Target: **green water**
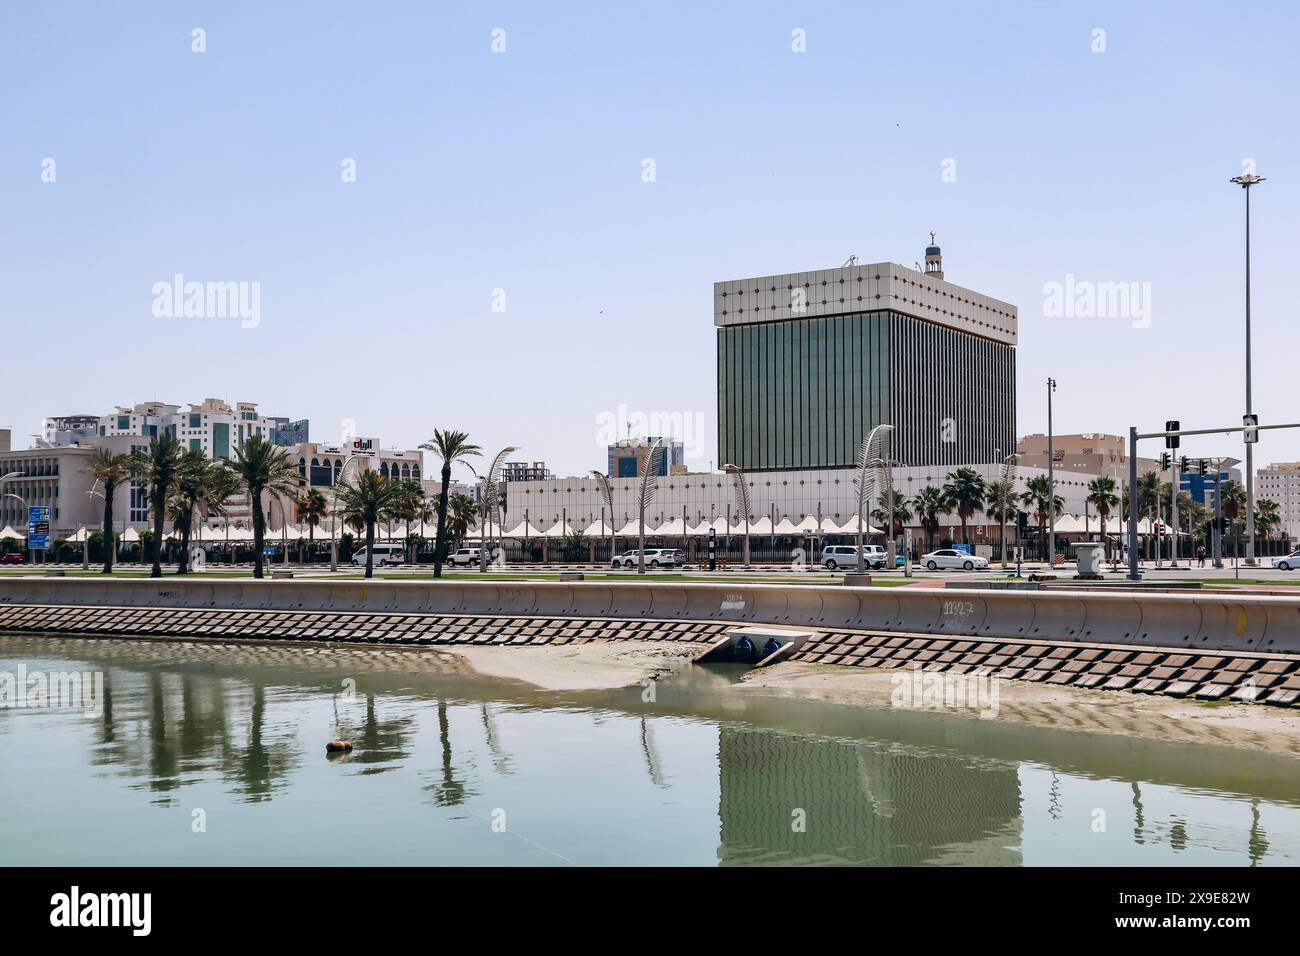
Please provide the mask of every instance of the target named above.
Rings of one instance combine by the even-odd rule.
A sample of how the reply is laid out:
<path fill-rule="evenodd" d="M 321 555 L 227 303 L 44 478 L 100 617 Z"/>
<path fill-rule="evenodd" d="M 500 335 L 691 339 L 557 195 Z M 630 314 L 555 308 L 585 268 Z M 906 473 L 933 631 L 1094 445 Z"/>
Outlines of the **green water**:
<path fill-rule="evenodd" d="M 921 864 L 1049 865 L 1068 864 L 1296 864 L 1300 859 L 1300 787 L 1296 761 L 1250 751 L 1038 729 L 1009 722 L 760 698 L 734 687 L 735 670 L 695 667 L 657 685 L 652 701 L 641 687 L 606 692 L 546 693 L 512 682 L 450 672 L 430 654 L 334 648 L 309 656 L 304 648 L 0 637 L 0 673 L 100 672 L 105 690 L 98 712 L 30 706 L 0 710 L 0 863 L 9 865 L 258 864 L 570 865 Z M 331 761 L 323 745 L 335 737 L 355 742 L 352 755 Z"/>

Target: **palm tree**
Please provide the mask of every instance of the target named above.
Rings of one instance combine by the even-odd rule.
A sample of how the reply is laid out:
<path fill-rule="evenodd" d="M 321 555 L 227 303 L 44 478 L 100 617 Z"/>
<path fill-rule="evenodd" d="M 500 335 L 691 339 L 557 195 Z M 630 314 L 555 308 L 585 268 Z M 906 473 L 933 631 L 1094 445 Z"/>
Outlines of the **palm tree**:
<path fill-rule="evenodd" d="M 999 541 L 1002 558 L 1002 566 L 1006 566 L 1005 531 L 1007 522 L 1015 519 L 1018 511 L 1018 495 L 1014 488 L 1014 481 L 998 481 L 989 483 L 986 490 L 987 496 L 985 515 L 999 525 Z"/>
<path fill-rule="evenodd" d="M 402 508 L 404 499 L 408 492 L 401 481 L 390 481 L 375 471 L 367 469 L 359 473 L 353 482 L 342 481 L 337 487 L 336 509 L 339 516 L 351 526 L 364 530 L 366 545 L 366 560 L 364 577 L 373 578 L 374 535 L 376 523 L 396 517 L 395 513 Z"/>
<path fill-rule="evenodd" d="M 1240 482 L 1230 480 L 1223 483 L 1220 492 L 1222 501 L 1221 506 L 1222 513 L 1229 523 L 1234 539 L 1234 556 L 1238 554 L 1240 542 L 1238 531 L 1234 526 L 1238 520 L 1245 514 L 1247 502 L 1246 490 Z"/>
<path fill-rule="evenodd" d="M 467 536 L 477 511 L 477 506 L 473 499 L 463 493 L 450 496 L 448 505 L 450 518 L 450 526 L 452 542 L 450 547 L 455 548 L 460 547 Z"/>
<path fill-rule="evenodd" d="M 1052 494 L 1052 486 L 1047 475 L 1038 475 L 1026 480 L 1026 490 L 1021 497 L 1022 502 L 1034 509 L 1039 531 L 1040 548 L 1045 556 L 1046 552 L 1046 527 L 1050 508 L 1056 516 L 1062 515 L 1064 508 L 1064 500 L 1061 496 Z"/>
<path fill-rule="evenodd" d="M 1255 516 L 1254 521 L 1255 527 L 1263 530 L 1266 545 L 1271 539 L 1272 528 L 1282 523 L 1278 504 L 1272 500 L 1266 498 L 1256 500 Z"/>
<path fill-rule="evenodd" d="M 411 524 L 420 518 L 421 514 L 427 512 L 423 487 L 418 479 L 392 479 L 399 488 L 398 499 L 391 511 L 391 518 L 402 521 L 405 525 L 408 554 L 407 560 L 414 563 L 414 555 L 411 544 Z"/>
<path fill-rule="evenodd" d="M 451 472 L 454 463 L 483 454 L 480 447 L 470 443 L 468 433 L 452 430 L 444 431 L 436 429 L 433 438 L 419 447 L 424 450 L 432 451 L 441 458 L 441 485 L 437 508 L 437 527 L 434 560 L 434 577 L 441 577 L 442 567 L 446 553 L 446 523 Z"/>
<path fill-rule="evenodd" d="M 162 577 L 161 549 L 168 502 L 175 486 L 182 456 L 179 443 L 168 431 L 151 438 L 148 448 L 135 452 L 131 457 L 129 469 L 133 478 L 146 487 L 153 520 L 153 533 L 150 543 L 152 565 L 150 577 Z"/>
<path fill-rule="evenodd" d="M 104 447 L 94 450 L 88 465 L 91 476 L 103 486 L 104 503 L 102 524 L 104 540 L 104 563 L 102 573 L 111 574 L 114 554 L 113 514 L 115 493 L 118 487 L 130 478 L 130 458 L 127 454 L 114 453 Z"/>
<path fill-rule="evenodd" d="M 1095 507 L 1099 517 L 1101 531 L 1100 540 L 1105 544 L 1107 540 L 1105 530 L 1108 518 L 1113 508 L 1119 504 L 1119 497 L 1115 494 L 1116 483 L 1114 478 L 1107 476 L 1100 476 L 1090 481 L 1088 487 L 1088 494 L 1086 500 Z"/>
<path fill-rule="evenodd" d="M 948 474 L 945 489 L 961 521 L 963 544 L 968 544 L 967 520 L 983 507 L 988 493 L 984 478 L 972 467 L 962 467 Z"/>
<path fill-rule="evenodd" d="M 894 540 L 902 536 L 905 525 L 909 523 L 912 517 L 911 503 L 902 492 L 896 489 L 891 489 L 882 493 L 879 500 L 879 506 L 871 512 L 871 517 L 884 525 L 889 523 L 891 536 Z"/>
<path fill-rule="evenodd" d="M 235 458 L 225 458 L 225 464 L 234 475 L 238 488 L 247 493 L 251 507 L 254 537 L 254 579 L 263 578 L 263 554 L 266 520 L 262 505 L 262 493 L 282 496 L 297 500 L 301 479 L 297 466 L 290 459 L 286 449 L 276 445 L 256 434 L 236 448 Z"/>
<path fill-rule="evenodd" d="M 926 550 L 933 550 L 933 540 L 940 527 L 939 515 L 951 514 L 954 505 L 944 489 L 934 486 L 926 486 L 919 491 L 911 503 L 926 534 Z"/>
<path fill-rule="evenodd" d="M 316 488 L 309 488 L 295 500 L 295 519 L 300 523 L 306 524 L 309 530 L 309 551 L 314 549 L 314 530 L 328 513 L 328 504 L 323 492 Z"/>
<path fill-rule="evenodd" d="M 238 488 L 229 471 L 209 460 L 201 449 L 190 449 L 183 454 L 177 473 L 176 487 L 169 506 L 169 515 L 173 521 L 173 532 L 179 536 L 181 542 L 177 559 L 177 572 L 182 575 L 189 572 L 189 547 L 195 515 L 225 514 L 225 499 L 238 492 Z"/>

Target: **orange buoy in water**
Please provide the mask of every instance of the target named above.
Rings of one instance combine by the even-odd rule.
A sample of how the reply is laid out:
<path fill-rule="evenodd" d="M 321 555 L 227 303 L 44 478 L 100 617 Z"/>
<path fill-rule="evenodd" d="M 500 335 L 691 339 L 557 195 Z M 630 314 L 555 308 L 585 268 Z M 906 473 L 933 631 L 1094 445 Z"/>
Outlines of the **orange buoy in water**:
<path fill-rule="evenodd" d="M 347 752 L 352 750 L 353 746 L 350 741 L 334 740 L 327 743 L 326 747 L 326 751 L 331 753 L 338 752 Z"/>

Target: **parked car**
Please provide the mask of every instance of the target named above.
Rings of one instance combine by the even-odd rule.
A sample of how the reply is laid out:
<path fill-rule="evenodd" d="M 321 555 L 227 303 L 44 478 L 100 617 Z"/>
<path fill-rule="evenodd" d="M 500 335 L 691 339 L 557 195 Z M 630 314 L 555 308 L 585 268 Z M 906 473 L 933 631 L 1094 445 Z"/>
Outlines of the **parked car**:
<path fill-rule="evenodd" d="M 458 549 L 448 557 L 448 563 L 455 565 L 479 565 L 481 561 L 482 549 L 478 547 L 463 547 Z"/>
<path fill-rule="evenodd" d="M 835 570 L 839 568 L 856 569 L 858 565 L 858 550 L 856 545 L 829 545 L 822 550 L 822 564 L 826 569 Z M 863 567 L 877 570 L 885 568 L 887 561 L 886 549 L 878 545 L 863 545 Z"/>
<path fill-rule="evenodd" d="M 0 557 L 0 564 L 21 564 L 26 563 L 25 556 L 20 552 L 9 552 Z"/>
<path fill-rule="evenodd" d="M 942 549 L 922 555 L 920 563 L 929 570 L 949 569 L 980 570 L 987 569 L 988 565 L 987 559 L 953 549 Z"/>
<path fill-rule="evenodd" d="M 1272 559 L 1272 567 L 1284 571 L 1300 568 L 1300 548 L 1290 554 Z"/>
<path fill-rule="evenodd" d="M 377 566 L 402 564 L 404 560 L 404 546 L 396 544 L 379 544 L 374 546 L 374 556 L 373 563 Z M 364 566 L 366 562 L 367 550 L 363 545 L 351 556 L 351 563 L 355 566 Z"/>
<path fill-rule="evenodd" d="M 646 566 L 652 568 L 680 566 L 685 563 L 685 555 L 681 549 L 646 549 L 644 561 Z M 615 556 L 612 560 L 611 564 L 613 568 L 633 568 L 638 566 L 638 560 L 639 550 L 634 549 Z"/>

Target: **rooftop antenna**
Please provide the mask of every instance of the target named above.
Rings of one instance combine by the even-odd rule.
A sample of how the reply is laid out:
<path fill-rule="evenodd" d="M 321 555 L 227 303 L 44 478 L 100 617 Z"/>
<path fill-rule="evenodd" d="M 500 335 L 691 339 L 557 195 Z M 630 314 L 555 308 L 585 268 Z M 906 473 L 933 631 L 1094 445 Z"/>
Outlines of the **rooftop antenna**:
<path fill-rule="evenodd" d="M 857 265 L 858 260 L 856 255 L 850 255 L 842 268 L 846 268 L 848 267 Z"/>

